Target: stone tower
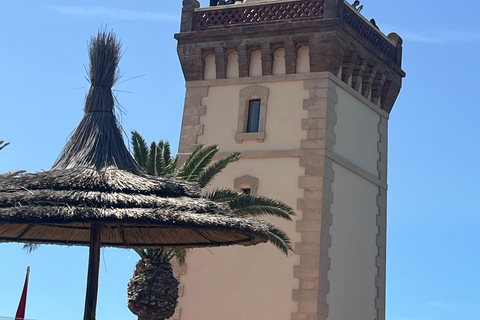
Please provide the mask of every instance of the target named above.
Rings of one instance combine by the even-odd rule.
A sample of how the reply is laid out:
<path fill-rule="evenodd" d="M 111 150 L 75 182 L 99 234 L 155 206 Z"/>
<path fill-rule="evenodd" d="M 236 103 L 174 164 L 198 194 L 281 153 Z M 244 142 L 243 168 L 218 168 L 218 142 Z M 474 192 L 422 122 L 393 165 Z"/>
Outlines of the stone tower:
<path fill-rule="evenodd" d="M 269 243 L 252 248 L 198 249 L 188 252 L 186 267 L 176 269 L 181 281 L 179 305 L 175 319 L 190 320 L 385 320 L 385 306 L 387 161 L 388 119 L 405 75 L 401 68 L 402 39 L 394 33 L 387 36 L 347 3 L 340 0 L 247 0 L 242 3 L 201 8 L 196 0 L 183 0 L 181 31 L 174 36 L 178 41 L 178 54 L 186 81 L 186 94 L 179 149 L 179 154 L 184 157 L 199 144 L 219 144 L 222 157 L 234 151 L 242 152 L 242 160 L 229 166 L 215 181 L 214 187 L 230 187 L 242 191 L 282 199 L 297 210 L 295 222 L 273 221 L 291 237 L 295 252 L 286 257 Z"/>

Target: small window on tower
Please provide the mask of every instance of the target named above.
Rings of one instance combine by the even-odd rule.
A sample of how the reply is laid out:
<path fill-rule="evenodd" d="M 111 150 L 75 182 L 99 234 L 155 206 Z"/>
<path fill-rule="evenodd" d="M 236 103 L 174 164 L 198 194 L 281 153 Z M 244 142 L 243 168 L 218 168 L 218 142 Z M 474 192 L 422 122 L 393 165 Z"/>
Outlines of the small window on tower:
<path fill-rule="evenodd" d="M 234 179 L 234 189 L 243 194 L 251 195 L 255 195 L 257 194 L 258 184 L 258 178 L 247 175 L 245 175 Z"/>
<path fill-rule="evenodd" d="M 241 191 L 243 194 L 250 195 L 251 193 L 251 189 L 249 188 L 242 188 Z"/>
<path fill-rule="evenodd" d="M 261 104 L 261 100 L 257 99 L 258 100 L 250 100 L 249 103 L 248 115 L 247 124 L 247 128 L 246 132 L 257 132 L 259 131 L 260 109 Z"/>
<path fill-rule="evenodd" d="M 267 87 L 256 85 L 250 86 L 240 90 L 237 132 L 234 137 L 237 143 L 243 143 L 243 141 L 254 140 L 258 142 L 264 142 L 266 134 L 266 122 L 269 90 L 269 88 Z"/>

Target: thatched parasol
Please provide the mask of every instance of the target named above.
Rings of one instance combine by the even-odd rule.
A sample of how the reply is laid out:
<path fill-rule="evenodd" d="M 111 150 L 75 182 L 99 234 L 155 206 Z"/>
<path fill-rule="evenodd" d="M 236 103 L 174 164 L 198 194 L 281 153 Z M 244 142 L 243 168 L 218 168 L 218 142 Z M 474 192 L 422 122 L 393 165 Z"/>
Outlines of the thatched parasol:
<path fill-rule="evenodd" d="M 67 245 L 90 245 L 90 254 L 84 320 L 94 320 L 98 285 L 98 275 L 101 246 L 126 247 L 150 247 L 161 246 L 194 247 L 221 246 L 238 244 L 253 245 L 267 240 L 268 225 L 261 221 L 232 217 L 227 206 L 201 198 L 197 186 L 177 179 L 148 176 L 144 174 L 125 146 L 114 112 L 114 97 L 111 90 L 117 78 L 120 46 L 112 33 L 100 32 L 90 43 L 90 89 L 86 98 L 85 115 L 55 164 L 50 171 L 25 175 L 21 177 L 0 179 L 0 242 L 26 242 Z"/>

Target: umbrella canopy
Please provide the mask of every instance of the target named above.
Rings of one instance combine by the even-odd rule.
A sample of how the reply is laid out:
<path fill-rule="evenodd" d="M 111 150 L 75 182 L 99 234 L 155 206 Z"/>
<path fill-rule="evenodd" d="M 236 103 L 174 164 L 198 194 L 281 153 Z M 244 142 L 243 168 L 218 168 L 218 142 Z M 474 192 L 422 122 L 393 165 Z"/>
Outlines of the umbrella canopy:
<path fill-rule="evenodd" d="M 111 90 L 118 78 L 118 65 L 120 53 L 120 46 L 113 33 L 100 32 L 90 43 L 90 89 L 86 98 L 85 115 L 53 167 L 50 171 L 0 179 L 0 242 L 25 242 L 90 246 L 89 272 L 87 282 L 85 320 L 95 320 L 100 246 L 129 247 L 153 247 L 157 246 L 200 247 L 240 244 L 251 245 L 267 241 L 269 225 L 259 220 L 233 217 L 227 206 L 210 201 L 201 197 L 197 186 L 174 178 L 162 178 L 145 175 L 125 146 L 114 112 L 115 99 Z"/>
<path fill-rule="evenodd" d="M 204 199 L 199 196 L 196 186 L 188 183 L 172 179 L 133 174 L 127 171 L 110 168 L 99 170 L 83 168 L 74 169 L 57 169 L 16 178 L 0 179 L 0 242 L 28 242 L 71 245 L 89 245 L 91 223 L 101 223 L 101 245 L 119 247 L 144 247 L 159 246 L 200 247 L 238 244 L 251 245 L 265 240 L 266 225 L 263 221 L 235 218 L 229 215 L 229 210 L 225 205 Z"/>

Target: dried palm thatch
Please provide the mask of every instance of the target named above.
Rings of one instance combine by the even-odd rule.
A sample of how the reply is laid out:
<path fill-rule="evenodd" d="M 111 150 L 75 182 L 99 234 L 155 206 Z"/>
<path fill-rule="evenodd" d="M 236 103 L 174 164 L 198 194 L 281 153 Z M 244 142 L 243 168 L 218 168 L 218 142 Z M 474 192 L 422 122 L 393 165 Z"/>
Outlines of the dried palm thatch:
<path fill-rule="evenodd" d="M 111 166 L 138 174 L 142 173 L 141 169 L 130 155 L 124 143 L 114 112 L 115 101 L 112 91 L 113 85 L 117 82 L 119 73 L 118 68 L 121 46 L 116 39 L 114 34 L 110 33 L 100 32 L 96 39 L 92 39 L 89 52 L 90 60 L 90 88 L 87 96 L 84 110 L 85 114 L 73 135 L 65 147 L 62 154 L 54 165 L 52 169 L 65 169 L 81 167 L 99 170 Z"/>
<path fill-rule="evenodd" d="M 99 170 L 78 168 L 61 170 L 57 169 L 46 172 L 31 174 L 16 178 L 0 179 L 0 241 L 8 241 L 76 245 L 89 245 L 90 238 L 89 225 L 95 222 L 103 224 L 101 242 L 103 246 L 128 247 L 145 247 L 159 245 L 190 247 L 241 244 L 250 245 L 262 240 L 265 224 L 259 221 L 234 218 L 230 216 L 226 206 L 199 197 L 196 186 L 181 181 L 149 176 L 139 176 L 126 171 L 111 168 Z"/>
<path fill-rule="evenodd" d="M 160 246 L 197 247 L 231 245 L 236 244 L 251 245 L 266 241 L 269 227 L 265 222 L 249 219 L 241 219 L 232 217 L 227 207 L 200 197 L 197 186 L 171 178 L 159 178 L 145 175 L 126 148 L 114 112 L 115 100 L 112 93 L 112 87 L 117 80 L 120 46 L 113 33 L 100 32 L 90 43 L 90 89 L 86 98 L 85 115 L 53 167 L 50 171 L 7 178 L 0 178 L 0 242 L 25 242 L 90 246 L 90 257 L 86 299 L 85 320 L 94 320 L 95 316 L 100 246 L 131 247 L 149 247 Z"/>

